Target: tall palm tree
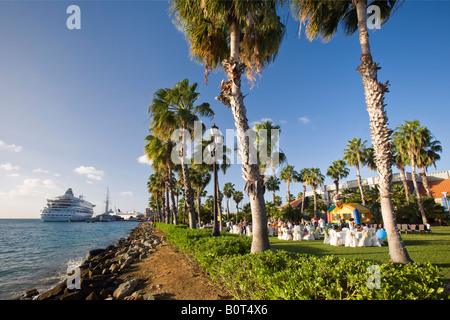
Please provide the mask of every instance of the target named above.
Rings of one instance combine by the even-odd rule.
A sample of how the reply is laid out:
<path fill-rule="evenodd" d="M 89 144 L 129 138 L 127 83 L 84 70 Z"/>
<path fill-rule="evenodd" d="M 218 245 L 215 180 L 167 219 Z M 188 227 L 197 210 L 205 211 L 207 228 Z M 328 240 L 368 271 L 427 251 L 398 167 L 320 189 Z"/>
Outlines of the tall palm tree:
<path fill-rule="evenodd" d="M 290 205 L 290 184 L 298 174 L 295 170 L 293 165 L 287 165 L 281 170 L 280 175 L 280 179 L 286 182 L 287 192 L 287 201 L 289 207 Z"/>
<path fill-rule="evenodd" d="M 398 151 L 408 155 L 412 171 L 412 179 L 418 202 L 419 208 L 422 218 L 424 224 L 428 223 L 422 199 L 417 182 L 416 168 L 420 166 L 422 167 L 433 164 L 437 159 L 437 152 L 441 149 L 439 141 L 432 141 L 432 136 L 430 131 L 424 126 L 423 127 L 417 119 L 413 121 L 407 121 L 403 124 L 398 126 L 394 134 L 394 141 L 397 142 L 396 147 Z M 429 153 L 431 158 L 427 160 L 426 154 Z M 424 179 L 425 185 L 427 182 Z"/>
<path fill-rule="evenodd" d="M 306 197 L 306 178 L 307 178 L 309 173 L 309 169 L 307 168 L 302 168 L 296 177 L 296 182 L 302 183 L 303 185 L 302 200 L 301 211 L 302 216 L 304 212 L 304 205 Z"/>
<path fill-rule="evenodd" d="M 197 218 L 200 225 L 201 219 L 201 203 L 202 193 L 211 180 L 211 175 L 206 168 L 200 165 L 194 165 L 189 168 L 189 174 L 191 181 L 192 186 L 196 189 L 197 203 Z"/>
<path fill-rule="evenodd" d="M 270 248 L 267 230 L 267 220 L 264 195 L 264 186 L 257 163 L 252 163 L 250 155 L 250 142 L 246 135 L 249 127 L 241 89 L 241 78 L 245 71 L 248 79 L 253 80 L 256 74 L 260 74 L 262 69 L 273 61 L 277 53 L 284 35 L 285 28 L 277 12 L 277 0 L 259 0 L 251 1 L 229 0 L 220 1 L 202 0 L 173 0 L 170 11 L 174 18 L 174 23 L 184 32 L 189 43 L 191 56 L 195 57 L 205 65 L 205 74 L 221 65 L 229 79 L 221 82 L 221 92 L 217 99 L 231 109 L 234 118 L 237 131 L 238 149 L 242 164 L 243 177 L 246 182 L 245 190 L 249 195 L 252 211 L 253 237 L 251 253 L 261 252 Z"/>
<path fill-rule="evenodd" d="M 211 118 L 215 115 L 208 103 L 194 104 L 200 95 L 197 91 L 198 83 L 190 84 L 187 78 L 175 84 L 172 89 L 161 89 L 156 92 L 149 108 L 149 113 L 152 117 L 152 121 L 151 125 L 153 132 L 159 136 L 168 140 L 173 138 L 172 135 L 175 129 L 181 129 L 179 139 L 181 142 L 179 150 L 179 160 L 181 164 L 185 189 L 185 200 L 187 204 L 189 223 L 190 228 L 196 228 L 195 215 L 194 198 L 189 175 L 186 150 L 186 145 L 192 141 L 193 137 L 194 123 L 199 120 L 199 116 Z M 190 133 L 191 141 L 186 141 L 186 132 Z"/>
<path fill-rule="evenodd" d="M 364 193 L 361 181 L 360 170 L 360 165 L 364 165 L 366 163 L 367 149 L 366 145 L 367 141 L 366 140 L 362 142 L 360 138 L 353 138 L 350 142 L 349 140 L 347 146 L 344 152 L 344 159 L 348 165 L 355 166 L 357 173 L 357 179 L 363 205 L 365 205 L 365 200 Z"/>
<path fill-rule="evenodd" d="M 273 123 L 269 120 L 261 122 L 254 125 L 254 129 L 257 133 L 257 139 L 256 143 L 258 147 L 260 164 L 264 172 L 264 181 L 267 183 L 269 166 L 271 167 L 273 176 L 276 177 L 276 172 L 279 167 L 279 165 L 286 162 L 286 156 L 284 152 L 280 151 L 272 151 L 272 149 L 275 149 L 279 141 L 279 135 L 281 132 L 280 126 Z"/>
<path fill-rule="evenodd" d="M 442 152 L 442 147 L 439 140 L 433 140 L 432 134 L 428 131 L 428 136 L 422 149 L 420 153 L 417 158 L 417 167 L 423 171 L 418 175 L 421 176 L 423 185 L 429 198 L 433 198 L 429 188 L 427 176 L 426 174 L 428 167 L 433 166 L 436 168 L 436 161 L 440 160 L 440 156 L 438 153 Z"/>
<path fill-rule="evenodd" d="M 410 201 L 410 194 L 405 171 L 405 166 L 410 164 L 409 161 L 409 157 L 407 153 L 401 151 L 401 140 L 400 140 L 394 136 L 393 139 L 393 144 L 392 146 L 394 158 L 394 162 L 397 168 L 400 170 L 402 182 L 404 187 L 406 200 L 408 204 Z"/>
<path fill-rule="evenodd" d="M 302 178 L 305 180 L 305 184 L 310 186 L 313 192 L 314 204 L 314 213 L 316 217 L 317 215 L 317 198 L 316 189 L 323 184 L 325 178 L 323 174 L 321 172 L 319 168 L 310 168 L 305 171 L 305 176 Z"/>
<path fill-rule="evenodd" d="M 279 184 L 280 186 L 280 180 L 278 177 L 270 176 L 269 176 L 265 184 L 267 190 L 272 192 L 273 196 L 273 202 L 274 206 L 275 204 L 276 191 L 279 191 L 280 189 Z"/>
<path fill-rule="evenodd" d="M 229 219 L 229 215 L 230 211 L 229 205 L 230 199 L 233 195 L 235 191 L 234 186 L 235 185 L 230 182 L 228 182 L 224 184 L 223 191 L 224 195 L 227 199 L 227 219 Z"/>
<path fill-rule="evenodd" d="M 393 157 L 391 151 L 391 140 L 392 130 L 388 128 L 388 119 L 385 108 L 384 98 L 389 82 L 384 83 L 378 82 L 378 72 L 381 68 L 373 60 L 369 40 L 369 34 L 367 28 L 367 8 L 371 5 L 377 5 L 380 9 L 381 21 L 384 24 L 404 1 L 389 0 L 385 1 L 373 0 L 332 1 L 322 0 L 292 0 L 294 14 L 302 23 L 306 23 L 306 33 L 310 41 L 318 36 L 328 41 L 336 32 L 339 25 L 343 26 L 346 34 L 351 35 L 357 31 L 362 54 L 360 55 L 361 64 L 357 69 L 361 76 L 365 94 L 366 106 L 369 115 L 371 136 L 374 148 L 375 160 L 379 178 L 380 203 L 384 225 L 389 243 L 389 250 L 391 261 L 395 263 L 406 264 L 412 262 L 400 235 L 395 218 L 391 198 L 390 190 L 392 179 L 392 167 Z"/>
<path fill-rule="evenodd" d="M 345 178 L 349 175 L 349 171 L 351 171 L 346 167 L 346 163 L 344 160 L 338 159 L 340 160 L 333 161 L 331 166 L 328 167 L 326 175 L 330 176 L 334 181 L 336 190 L 336 195 L 339 194 L 339 180 Z"/>
<path fill-rule="evenodd" d="M 172 220 L 174 224 L 177 224 L 177 211 L 174 194 L 174 182 L 173 171 L 174 165 L 170 157 L 173 147 L 173 143 L 169 140 L 163 140 L 151 134 L 144 139 L 147 143 L 144 148 L 144 151 L 148 158 L 152 160 L 152 166 L 154 170 L 163 173 L 166 191 L 166 196 L 165 198 L 168 205 L 170 200 L 172 205 L 172 211 L 169 205 L 166 206 L 166 220 L 168 221 L 171 211 L 173 215 Z"/>
<path fill-rule="evenodd" d="M 235 191 L 233 194 L 233 200 L 235 201 L 236 205 L 236 216 L 239 212 L 239 203 L 243 200 L 244 196 L 242 192 L 240 191 Z"/>

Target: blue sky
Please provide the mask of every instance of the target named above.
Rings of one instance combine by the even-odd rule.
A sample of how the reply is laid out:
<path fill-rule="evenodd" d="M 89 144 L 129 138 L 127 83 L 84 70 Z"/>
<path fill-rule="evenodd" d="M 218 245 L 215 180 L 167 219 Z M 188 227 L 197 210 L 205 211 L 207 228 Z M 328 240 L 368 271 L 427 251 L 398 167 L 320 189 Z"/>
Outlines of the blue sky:
<path fill-rule="evenodd" d="M 169 87 L 186 78 L 199 84 L 200 102 L 209 102 L 216 113 L 215 119 L 203 122 L 208 126 L 215 122 L 221 130 L 234 129 L 234 121 L 230 110 L 214 99 L 218 94 L 223 72 L 217 71 L 210 75 L 208 85 L 204 83 L 203 66 L 190 59 L 184 35 L 175 28 L 167 14 L 168 1 L 0 1 L 0 218 L 38 218 L 46 198 L 60 195 L 69 187 L 97 205 L 96 213 L 103 211 L 106 188 L 110 189 L 112 205 L 123 210 L 145 210 L 148 197 L 145 183 L 152 172 L 150 165 L 137 161 L 143 154 L 144 141 L 149 125 L 147 111 L 153 92 L 160 88 Z M 253 89 L 244 80 L 245 103 L 250 124 L 265 118 L 281 125 L 280 147 L 288 155 L 288 162 L 296 168 L 319 167 L 324 174 L 332 161 L 342 158 L 347 141 L 358 136 L 370 142 L 369 123 L 360 76 L 355 70 L 359 63 L 360 49 L 356 34 L 347 38 L 340 33 L 327 43 L 298 38 L 298 22 L 289 16 L 287 33 L 274 64 L 265 69 Z M 390 127 L 394 128 L 406 120 L 418 119 L 440 140 L 443 148 L 437 171 L 450 170 L 448 127 L 449 109 L 448 95 L 450 66 L 449 57 L 450 1 L 407 1 L 387 24 L 369 35 L 374 59 L 380 64 L 379 81 L 392 83 L 386 99 Z M 80 5 L 81 13 L 81 30 L 69 30 L 66 26 L 66 8 L 72 4 Z M 239 191 L 244 187 L 240 165 L 234 164 L 225 175 L 219 175 L 220 184 L 231 181 Z M 295 183 L 290 190 L 295 196 L 303 186 Z M 374 172 L 364 169 L 362 177 L 375 176 Z M 286 190 L 283 182 L 279 194 L 285 199 Z M 349 180 L 356 179 L 355 169 L 351 169 Z"/>

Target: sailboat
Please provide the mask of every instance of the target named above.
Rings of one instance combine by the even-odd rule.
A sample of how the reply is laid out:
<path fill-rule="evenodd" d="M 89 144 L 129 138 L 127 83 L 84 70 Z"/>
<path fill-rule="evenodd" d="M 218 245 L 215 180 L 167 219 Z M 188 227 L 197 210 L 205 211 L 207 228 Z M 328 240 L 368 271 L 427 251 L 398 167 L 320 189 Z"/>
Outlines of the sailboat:
<path fill-rule="evenodd" d="M 110 222 L 115 221 L 114 217 L 109 214 L 109 206 L 110 198 L 109 189 L 107 186 L 107 192 L 105 204 L 105 212 L 102 214 L 96 216 L 96 220 L 102 222 Z"/>

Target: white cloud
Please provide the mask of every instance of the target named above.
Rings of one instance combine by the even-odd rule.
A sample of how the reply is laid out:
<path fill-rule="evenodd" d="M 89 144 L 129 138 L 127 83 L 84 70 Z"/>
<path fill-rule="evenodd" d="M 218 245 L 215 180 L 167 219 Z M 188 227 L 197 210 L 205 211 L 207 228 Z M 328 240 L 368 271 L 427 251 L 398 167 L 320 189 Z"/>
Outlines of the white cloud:
<path fill-rule="evenodd" d="M 11 173 L 13 174 L 9 174 L 8 176 L 13 177 L 18 177 L 21 175 L 17 173 Z"/>
<path fill-rule="evenodd" d="M 103 170 L 99 170 L 93 167 L 80 166 L 80 167 L 75 168 L 74 171 L 75 172 L 81 175 L 85 175 L 90 179 L 99 181 L 103 180 L 104 175 L 105 177 L 105 173 Z"/>
<path fill-rule="evenodd" d="M 133 192 L 129 191 L 124 191 L 120 193 L 120 195 L 125 196 L 133 196 Z"/>
<path fill-rule="evenodd" d="M 306 124 L 310 123 L 311 120 L 307 117 L 303 116 L 305 117 L 301 117 L 297 119 L 304 124 Z"/>
<path fill-rule="evenodd" d="M 147 155 L 143 154 L 145 155 L 143 155 L 137 158 L 137 161 L 142 164 L 152 165 L 152 161 L 148 159 Z"/>
<path fill-rule="evenodd" d="M 46 196 L 44 191 L 53 190 L 59 190 L 64 189 L 62 185 L 52 180 L 48 179 L 44 180 L 38 179 L 25 179 L 22 184 L 18 186 L 14 189 L 7 192 L 1 192 L 0 196 L 10 198 L 18 197 L 19 196 L 24 197 L 28 197 L 36 195 L 42 197 Z"/>
<path fill-rule="evenodd" d="M 36 173 L 44 173 L 48 174 L 50 172 L 47 170 L 45 170 L 41 168 L 36 168 L 38 169 L 35 169 L 31 172 Z"/>
<path fill-rule="evenodd" d="M 8 171 L 18 170 L 21 167 L 17 166 L 14 166 L 10 163 L 5 163 L 0 165 L 0 169 L 2 169 Z"/>
<path fill-rule="evenodd" d="M 62 176 L 58 173 L 55 173 L 54 175 L 55 177 L 59 177 Z"/>
<path fill-rule="evenodd" d="M 14 144 L 8 144 L 5 142 L 1 140 L 0 141 L 0 148 L 11 150 L 15 152 L 20 152 L 24 149 L 23 148 L 22 146 L 18 146 Z"/>

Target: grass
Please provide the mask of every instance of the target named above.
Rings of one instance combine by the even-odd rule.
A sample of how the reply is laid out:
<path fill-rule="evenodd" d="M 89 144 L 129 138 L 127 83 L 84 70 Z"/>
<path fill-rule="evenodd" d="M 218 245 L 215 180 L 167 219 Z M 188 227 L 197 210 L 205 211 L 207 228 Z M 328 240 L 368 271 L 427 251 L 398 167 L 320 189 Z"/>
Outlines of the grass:
<path fill-rule="evenodd" d="M 450 226 L 444 227 L 432 227 L 432 234 L 424 234 L 402 234 L 402 237 L 410 256 L 414 262 L 429 262 L 439 267 L 443 282 L 450 285 Z M 276 237 L 270 237 L 270 243 L 272 248 L 285 250 L 298 253 L 305 253 L 317 256 L 331 255 L 345 258 L 361 260 L 369 260 L 378 263 L 385 263 L 389 262 L 389 255 L 387 245 L 382 247 L 351 247 L 324 245 L 323 239 L 314 241 L 294 241 L 280 240 Z"/>

